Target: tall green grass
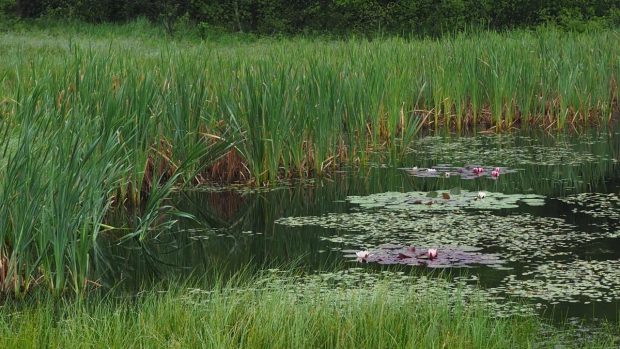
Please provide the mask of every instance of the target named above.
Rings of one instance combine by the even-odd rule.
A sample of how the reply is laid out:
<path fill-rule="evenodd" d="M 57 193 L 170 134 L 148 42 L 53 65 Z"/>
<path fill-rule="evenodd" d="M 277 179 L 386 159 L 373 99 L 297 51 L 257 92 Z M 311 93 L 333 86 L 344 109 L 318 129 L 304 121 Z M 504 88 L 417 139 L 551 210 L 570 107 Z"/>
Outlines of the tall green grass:
<path fill-rule="evenodd" d="M 0 283 L 1 290 L 22 296 L 36 285 L 45 287 L 57 296 L 69 290 L 79 294 L 89 288 L 92 264 L 98 257 L 97 239 L 102 229 L 108 229 L 103 223 L 110 206 L 124 206 L 131 207 L 135 222 L 125 236 L 142 239 L 153 229 L 180 214 L 164 203 L 175 186 L 194 182 L 196 174 L 227 151 L 232 143 L 221 138 L 224 134 L 215 139 L 191 125 L 197 121 L 189 113 L 155 112 L 159 96 L 172 96 L 166 87 L 155 87 L 153 80 L 137 72 L 122 77 L 131 83 L 121 85 L 110 69 L 115 63 L 97 56 L 92 52 L 74 51 L 62 71 L 39 75 L 36 67 L 29 68 L 28 73 L 19 72 L 14 94 L 10 97 L 8 116 L 0 119 L 3 166 L 0 172 Z M 179 108 L 191 108 L 200 87 L 196 88 L 175 105 Z"/>
<path fill-rule="evenodd" d="M 476 302 L 468 304 L 458 296 L 452 299 L 440 292 L 424 299 L 414 292 L 394 295 L 386 287 L 379 285 L 369 290 L 333 291 L 325 292 L 313 287 L 294 293 L 279 289 L 217 287 L 209 292 L 194 289 L 186 290 L 175 288 L 159 294 L 153 291 L 143 293 L 135 299 L 118 300 L 93 298 L 81 301 L 54 301 L 45 299 L 27 304 L 0 306 L 0 345 L 4 348 L 37 348 L 42 346 L 69 348 L 97 347 L 116 348 L 342 348 L 544 348 L 559 347 L 608 348 L 616 345 L 613 329 L 575 341 L 578 337 L 546 325 L 540 319 L 533 317 L 495 318 L 483 304 Z"/>
<path fill-rule="evenodd" d="M 142 135 L 158 133 L 161 129 L 149 128 L 148 118 L 168 118 L 173 132 L 170 150 L 183 155 L 188 145 L 204 135 L 222 136 L 222 129 L 233 130 L 240 142 L 226 163 L 218 167 L 214 177 L 266 184 L 284 177 L 321 174 L 337 166 L 368 162 L 373 151 L 391 151 L 397 159 L 421 128 L 465 130 L 482 127 L 500 131 L 522 126 L 552 129 L 608 123 L 617 107 L 618 92 L 617 83 L 620 67 L 620 42 L 618 32 L 569 33 L 546 29 L 500 33 L 491 32 L 448 37 L 438 40 L 407 40 L 396 38 L 365 40 L 328 41 L 299 38 L 275 40 L 267 38 L 250 43 L 225 43 L 205 41 L 172 42 L 152 40 L 146 44 L 141 36 L 119 35 L 110 29 L 108 37 L 100 33 L 91 41 L 88 36 L 47 36 L 36 31 L 28 34 L 3 33 L 0 57 L 7 63 L 1 69 L 0 91 L 5 102 L 14 100 L 16 90 L 30 91 L 35 85 L 56 98 L 75 86 L 84 103 L 97 104 L 96 99 L 113 93 L 127 103 L 106 106 L 104 112 L 131 116 Z M 91 86 L 77 85 L 69 80 L 77 61 L 103 72 Z M 144 149 L 144 142 L 139 137 L 130 141 Z M 52 76 L 50 83 L 41 82 L 42 76 Z"/>

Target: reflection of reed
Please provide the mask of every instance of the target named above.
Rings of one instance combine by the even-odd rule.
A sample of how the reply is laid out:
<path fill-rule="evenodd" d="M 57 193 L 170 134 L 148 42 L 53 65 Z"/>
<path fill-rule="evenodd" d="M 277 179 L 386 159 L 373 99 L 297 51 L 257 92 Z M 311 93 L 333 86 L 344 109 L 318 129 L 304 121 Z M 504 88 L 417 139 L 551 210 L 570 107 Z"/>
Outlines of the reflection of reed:
<path fill-rule="evenodd" d="M 216 216 L 230 223 L 237 217 L 238 217 L 241 210 L 247 206 L 247 197 L 240 194 L 239 192 L 231 190 L 224 191 L 205 193 L 206 200 L 208 207 L 213 213 Z"/>

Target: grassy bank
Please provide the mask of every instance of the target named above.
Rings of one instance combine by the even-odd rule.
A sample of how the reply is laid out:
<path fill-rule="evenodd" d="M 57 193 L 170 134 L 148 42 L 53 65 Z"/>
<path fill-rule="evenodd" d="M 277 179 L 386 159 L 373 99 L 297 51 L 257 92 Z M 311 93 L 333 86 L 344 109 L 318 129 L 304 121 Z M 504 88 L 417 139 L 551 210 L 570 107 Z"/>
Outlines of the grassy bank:
<path fill-rule="evenodd" d="M 396 38 L 373 40 L 263 39 L 251 42 L 234 42 L 145 40 L 138 27 L 135 33 L 110 25 L 81 34 L 77 26 L 65 33 L 38 31 L 0 33 L 0 160 L 0 289 L 11 294 L 24 294 L 38 285 L 58 295 L 68 290 L 82 294 L 92 283 L 91 273 L 94 263 L 105 264 L 96 242 L 104 229 L 141 242 L 153 231 L 164 229 L 184 214 L 168 204 L 168 194 L 182 186 L 195 186 L 210 181 L 267 185 L 284 178 L 317 176 L 350 165 L 365 165 L 379 152 L 396 165 L 422 128 L 463 130 L 483 126 L 499 131 L 519 126 L 562 130 L 570 126 L 607 124 L 617 108 L 620 44 L 616 31 L 603 31 L 581 34 L 542 30 L 537 32 L 485 33 L 434 40 L 409 41 Z M 110 208 L 126 206 L 131 213 L 126 226 L 114 228 L 104 224 Z"/>
<path fill-rule="evenodd" d="M 208 292 L 191 289 L 173 288 L 165 292 L 145 292 L 134 299 L 90 299 L 79 301 L 55 301 L 45 297 L 26 304 L 0 306 L 0 346 L 4 348 L 81 348 L 85 347 L 132 348 L 136 347 L 163 348 L 357 348 L 552 348 L 560 344 L 567 344 L 563 347 L 608 348 L 616 346 L 613 330 L 588 337 L 576 336 L 570 331 L 560 331 L 535 317 L 496 318 L 482 303 L 469 303 L 460 297 L 452 298 L 441 292 L 424 297 L 414 291 L 404 294 L 391 292 L 387 287 L 377 286 L 364 290 L 321 292 L 319 288 L 310 287 L 301 292 L 291 292 L 284 289 L 239 289 L 224 287 Z"/>

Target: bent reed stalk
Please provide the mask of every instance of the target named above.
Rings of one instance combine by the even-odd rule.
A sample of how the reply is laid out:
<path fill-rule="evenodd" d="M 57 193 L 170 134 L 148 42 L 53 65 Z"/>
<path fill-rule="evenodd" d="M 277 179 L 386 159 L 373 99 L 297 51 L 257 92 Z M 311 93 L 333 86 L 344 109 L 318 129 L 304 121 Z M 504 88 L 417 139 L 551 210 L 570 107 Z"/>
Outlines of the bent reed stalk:
<path fill-rule="evenodd" d="M 79 294 L 87 288 L 90 267 L 98 255 L 96 242 L 109 207 L 122 204 L 136 208 L 137 224 L 127 236 L 142 238 L 166 215 L 179 214 L 165 204 L 166 196 L 176 185 L 239 181 L 263 186 L 283 178 L 319 176 L 346 165 L 362 165 L 372 160 L 373 153 L 387 151 L 394 160 L 402 157 L 421 128 L 452 128 L 460 130 L 483 126 L 499 131 L 520 125 L 562 129 L 570 125 L 607 124 L 617 112 L 620 41 L 615 31 L 578 34 L 543 30 L 536 32 L 485 33 L 434 40 L 409 41 L 401 39 L 326 41 L 304 39 L 262 40 L 251 44 L 177 43 L 158 42 L 151 47 L 139 39 L 110 37 L 111 41 L 82 38 L 59 38 L 11 33 L 2 34 L 0 59 L 8 63 L 0 68 L 0 135 L 2 150 L 0 177 L 0 287 L 19 295 L 36 285 L 45 285 L 57 295 L 70 288 Z"/>

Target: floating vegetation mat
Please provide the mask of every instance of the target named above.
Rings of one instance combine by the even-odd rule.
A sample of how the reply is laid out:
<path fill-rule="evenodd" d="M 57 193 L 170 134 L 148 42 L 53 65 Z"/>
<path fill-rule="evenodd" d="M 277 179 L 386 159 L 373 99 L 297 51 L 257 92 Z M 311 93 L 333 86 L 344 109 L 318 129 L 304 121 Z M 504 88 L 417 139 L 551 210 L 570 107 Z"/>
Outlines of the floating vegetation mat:
<path fill-rule="evenodd" d="M 368 252 L 367 256 L 360 258 L 354 250 L 342 251 L 353 253 L 346 256 L 361 261 L 369 263 L 375 263 L 387 265 L 394 264 L 398 264 L 420 266 L 425 266 L 431 268 L 444 268 L 465 267 L 485 265 L 493 267 L 502 267 L 502 262 L 498 255 L 481 253 L 479 248 L 464 247 L 456 248 L 443 248 L 434 256 L 429 255 L 429 248 L 425 247 L 419 247 L 385 244 L 379 246 Z"/>
<path fill-rule="evenodd" d="M 609 302 L 620 299 L 620 261 L 616 260 L 596 261 L 577 260 L 569 262 L 563 262 L 547 261 L 540 265 L 536 266 L 533 270 L 522 273 L 519 277 L 515 275 L 510 275 L 504 279 L 502 287 L 496 288 L 495 292 L 504 292 L 516 296 L 527 298 L 534 298 L 544 300 L 554 304 L 561 302 L 583 302 L 588 305 L 591 301 L 602 302 Z"/>
<path fill-rule="evenodd" d="M 416 245 L 437 247 L 440 251 L 445 248 L 474 247 L 493 250 L 506 260 L 515 261 L 570 255 L 568 248 L 578 246 L 583 242 L 599 238 L 601 234 L 587 234 L 579 231 L 572 225 L 559 218 L 534 216 L 529 214 L 509 215 L 502 216 L 489 214 L 457 211 L 439 213 L 418 211 L 401 211 L 386 209 L 379 210 L 306 217 L 290 217 L 279 219 L 277 223 L 292 226 L 313 225 L 337 230 L 338 234 L 325 236 L 321 239 L 355 248 L 372 250 L 374 246 L 389 243 L 404 245 Z"/>
<path fill-rule="evenodd" d="M 541 145 L 539 141 L 529 137 L 517 137 L 506 135 L 493 136 L 460 137 L 447 140 L 443 137 L 437 136 L 424 137 L 417 141 L 412 147 L 411 153 L 424 157 L 429 157 L 436 160 L 460 164 L 482 163 L 512 165 L 545 165 L 554 166 L 561 165 L 565 166 L 580 165 L 587 162 L 593 162 L 611 159 L 599 155 L 595 155 L 590 152 L 576 149 L 572 144 L 566 141 L 557 141 L 552 145 Z M 583 141 L 592 144 L 604 142 L 605 138 L 596 138 Z"/>
<path fill-rule="evenodd" d="M 496 180 L 503 175 L 517 172 L 517 170 L 504 167 L 493 167 L 476 165 L 454 166 L 447 164 L 439 164 L 430 168 L 403 168 L 406 172 L 415 177 L 428 178 L 445 178 L 458 176 L 462 179 L 471 180 L 481 178 L 488 178 Z"/>
<path fill-rule="evenodd" d="M 572 212 L 575 213 L 586 214 L 596 218 L 603 218 L 620 221 L 620 196 L 613 193 L 608 194 L 602 193 L 581 193 L 558 199 L 561 201 L 568 204 L 574 205 Z"/>
<path fill-rule="evenodd" d="M 473 192 L 456 188 L 444 191 L 422 192 L 390 192 L 374 194 L 366 196 L 350 196 L 346 199 L 351 203 L 356 204 L 365 209 L 374 208 L 384 208 L 394 210 L 450 210 L 463 209 L 494 210 L 514 208 L 518 208 L 520 203 L 532 206 L 541 206 L 545 204 L 544 196 L 532 194 L 506 194 L 495 192 Z"/>
<path fill-rule="evenodd" d="M 527 205 L 535 206 L 544 205 L 547 199 L 538 195 L 508 195 L 500 193 L 480 193 L 457 190 L 432 192 L 383 193 L 366 196 L 351 196 L 346 199 L 355 206 L 347 213 L 336 213 L 318 216 L 280 218 L 276 223 L 291 226 L 316 226 L 332 230 L 320 239 L 333 243 L 348 258 L 360 260 L 355 252 L 365 250 L 370 254 L 360 261 L 382 264 L 398 264 L 441 268 L 481 266 L 504 270 L 511 270 L 500 275 L 499 287 L 486 289 L 491 294 L 536 299 L 554 304 L 561 302 L 575 302 L 612 301 L 620 299 L 620 261 L 591 261 L 575 260 L 575 251 L 583 249 L 585 245 L 596 240 L 620 238 L 620 230 L 612 225 L 579 227 L 560 217 L 541 216 L 515 209 Z M 620 199 L 614 194 L 579 194 L 558 200 L 575 207 L 573 211 L 608 220 L 619 220 Z M 429 248 L 437 250 L 437 258 L 430 260 L 428 253 Z M 413 248 L 407 246 L 425 246 Z"/>

